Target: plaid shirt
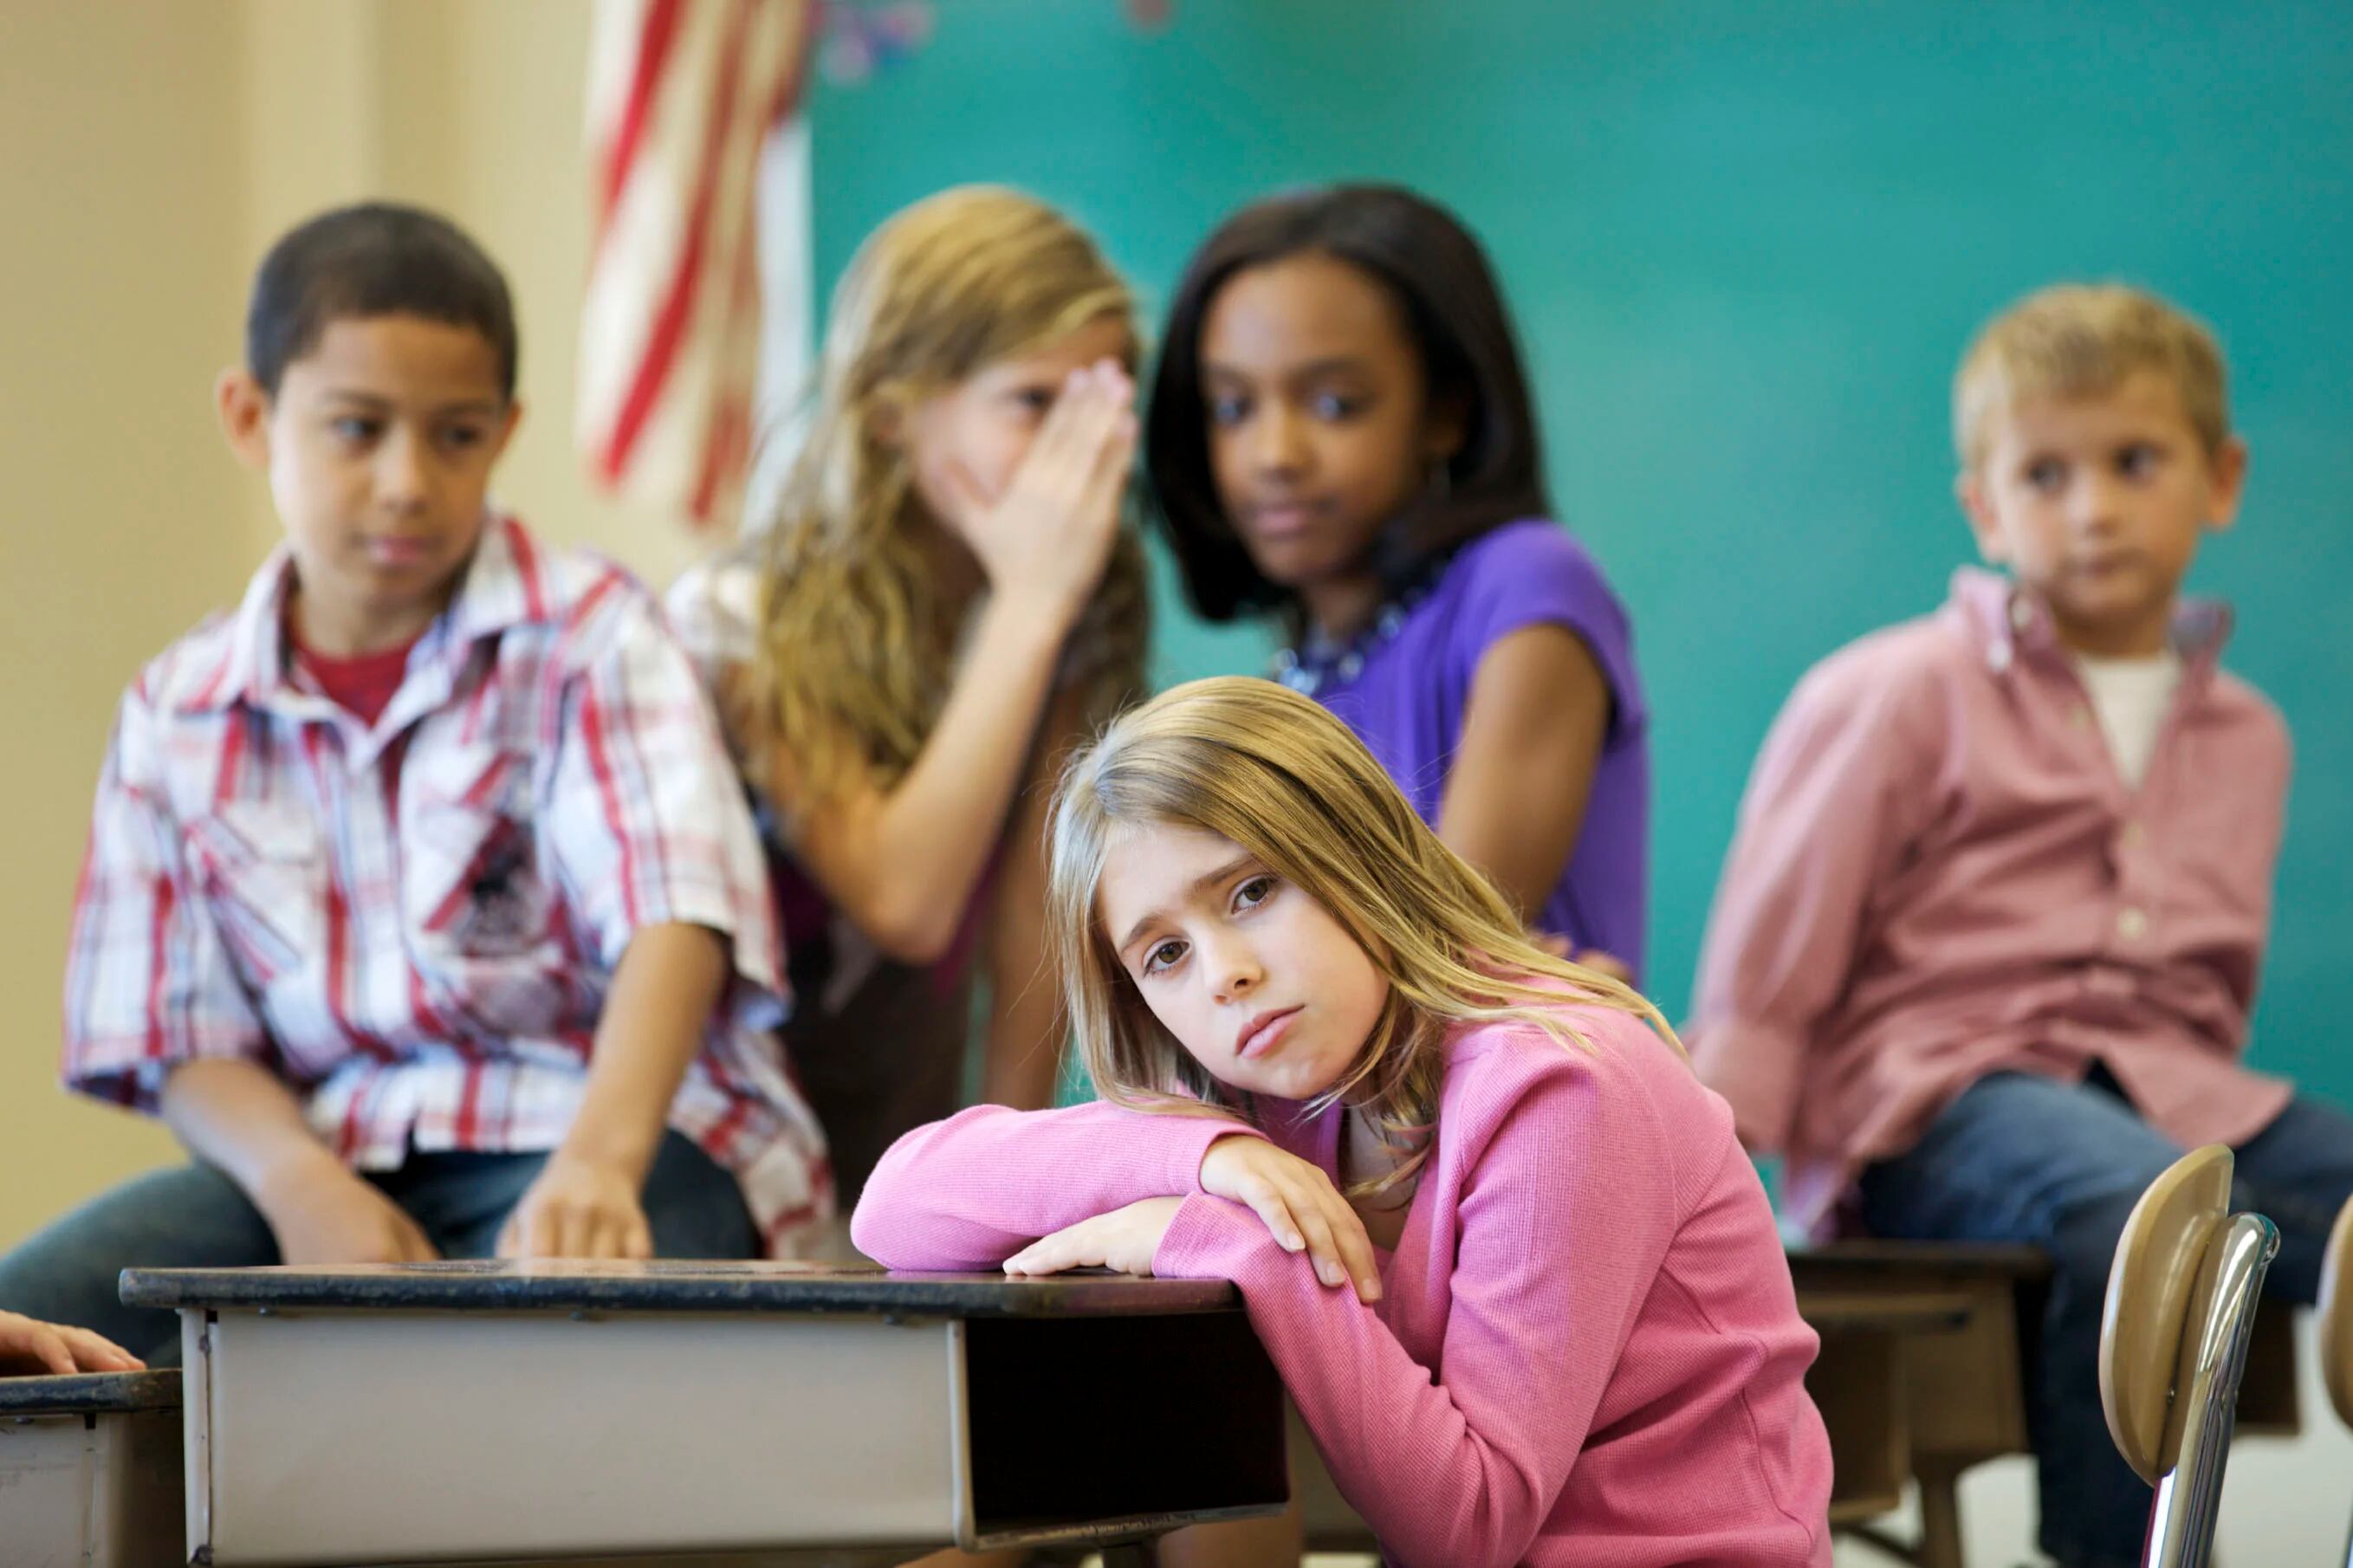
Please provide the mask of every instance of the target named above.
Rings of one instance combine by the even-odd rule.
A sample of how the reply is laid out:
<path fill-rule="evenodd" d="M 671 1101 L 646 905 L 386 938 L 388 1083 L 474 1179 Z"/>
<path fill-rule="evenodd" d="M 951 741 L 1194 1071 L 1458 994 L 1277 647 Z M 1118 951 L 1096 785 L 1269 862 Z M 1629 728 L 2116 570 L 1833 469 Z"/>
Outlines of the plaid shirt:
<path fill-rule="evenodd" d="M 396 1168 L 409 1151 L 541 1152 L 558 1145 L 576 1114 L 607 987 L 632 933 L 652 923 L 691 922 L 730 937 L 734 978 L 670 1109 L 669 1121 L 735 1174 L 773 1253 L 830 1207 L 822 1138 L 787 1075 L 775 1034 L 786 993 L 761 851 L 700 683 L 644 589 L 617 566 L 584 553 L 548 554 L 512 519 L 491 521 L 453 602 L 412 649 L 405 681 L 373 727 L 331 702 L 289 655 L 283 612 L 292 565 L 282 548 L 257 575 L 235 616 L 209 620 L 155 659 L 124 698 L 97 797 L 66 979 L 64 1078 L 69 1088 L 152 1112 L 171 1068 L 204 1057 L 262 1063 L 305 1098 L 312 1129 L 357 1169 Z"/>

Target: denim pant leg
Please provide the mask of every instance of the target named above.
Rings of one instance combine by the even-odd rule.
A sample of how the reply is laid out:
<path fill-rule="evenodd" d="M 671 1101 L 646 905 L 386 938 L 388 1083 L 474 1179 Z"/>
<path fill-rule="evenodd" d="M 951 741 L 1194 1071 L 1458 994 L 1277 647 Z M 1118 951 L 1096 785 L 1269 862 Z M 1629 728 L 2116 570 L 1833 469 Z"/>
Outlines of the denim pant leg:
<path fill-rule="evenodd" d="M 687 1259 L 737 1259 L 760 1258 L 765 1249 L 737 1179 L 691 1140 L 674 1130 L 668 1131 L 647 1179 L 642 1196 L 658 1258 Z"/>
<path fill-rule="evenodd" d="M 2316 1301 L 2327 1236 L 2338 1212 L 2353 1194 L 2353 1114 L 2299 1094 L 2271 1124 L 2235 1151 L 2234 1204 L 2271 1218 L 2281 1232 L 2281 1249 L 2266 1278 L 2266 1291 L 2278 1299 L 2308 1305 Z"/>
<path fill-rule="evenodd" d="M 58 1219 L 0 1258 L 0 1308 L 93 1330 L 155 1365 L 179 1364 L 179 1318 L 173 1311 L 123 1307 L 118 1297 L 118 1276 L 128 1267 L 238 1267 L 272 1265 L 280 1260 L 276 1240 L 262 1216 L 228 1177 L 208 1166 L 195 1164 L 158 1171 L 122 1184 Z"/>
<path fill-rule="evenodd" d="M 2103 1417 L 2096 1372 L 2106 1280 L 2125 1223 L 2143 1190 L 2182 1152 L 2148 1125 L 2117 1094 L 2092 1084 L 2070 1084 L 2023 1073 L 1999 1073 L 1973 1084 L 1936 1119 L 1914 1150 L 1867 1170 L 1862 1182 L 1864 1218 L 1874 1234 L 1905 1239 L 2024 1243 L 2047 1249 L 2054 1265 L 2036 1363 L 2028 1369 L 2030 1427 L 2038 1462 L 2042 1549 L 2068 1568 L 2132 1568 L 2139 1563 L 2153 1495 L 2116 1453 Z"/>
<path fill-rule="evenodd" d="M 545 1164 L 546 1153 L 512 1154 L 474 1153 L 413 1154 L 401 1169 L 374 1178 L 418 1224 L 443 1256 L 456 1259 L 492 1257 L 504 1222 Z M 641 1193 L 657 1257 L 673 1258 L 744 1258 L 761 1255 L 759 1237 L 735 1179 L 691 1140 L 673 1130 L 666 1132 Z"/>

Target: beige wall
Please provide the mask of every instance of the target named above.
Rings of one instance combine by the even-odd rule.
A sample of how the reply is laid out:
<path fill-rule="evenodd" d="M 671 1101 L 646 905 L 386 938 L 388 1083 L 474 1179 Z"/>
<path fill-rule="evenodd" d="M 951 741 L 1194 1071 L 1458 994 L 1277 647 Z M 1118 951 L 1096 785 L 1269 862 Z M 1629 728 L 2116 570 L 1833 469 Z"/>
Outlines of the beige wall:
<path fill-rule="evenodd" d="M 0 908 L 0 995 L 11 999 L 0 1034 L 0 1247 L 119 1177 L 173 1158 L 172 1141 L 153 1125 L 68 1099 L 54 1086 L 60 987 L 69 908 L 89 805 L 116 694 L 142 660 L 211 608 L 229 603 L 276 533 L 262 489 L 231 464 L 210 423 L 210 380 L 236 353 L 245 278 L 270 236 L 320 206 L 372 195 L 440 206 L 474 232 L 508 269 L 521 309 L 526 416 L 498 490 L 547 535 L 604 548 L 659 582 L 702 548 L 685 531 L 595 497 L 569 450 L 569 395 L 588 226 L 580 130 L 588 7 L 578 0 L 257 0 L 185 5 L 155 0 L 0 0 L 0 204 L 10 235 L 0 252 L 0 583 L 7 592 L 0 726 L 16 755 L 0 773 L 0 852 L 8 896 Z"/>

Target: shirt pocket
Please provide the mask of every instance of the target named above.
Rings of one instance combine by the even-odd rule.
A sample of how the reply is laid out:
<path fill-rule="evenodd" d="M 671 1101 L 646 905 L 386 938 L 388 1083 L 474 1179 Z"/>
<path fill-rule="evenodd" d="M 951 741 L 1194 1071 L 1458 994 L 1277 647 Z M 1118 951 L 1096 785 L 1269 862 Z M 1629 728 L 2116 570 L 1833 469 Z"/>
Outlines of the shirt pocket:
<path fill-rule="evenodd" d="M 197 890 L 241 979 L 255 994 L 270 999 L 297 979 L 319 971 L 324 961 L 325 892 L 329 873 L 324 836 L 312 817 L 249 803 L 231 802 L 187 823 L 189 858 Z"/>
<path fill-rule="evenodd" d="M 494 1037 L 554 1033 L 568 1014 L 567 954 L 556 895 L 540 862 L 527 756 L 493 751 L 462 755 L 417 792 L 402 825 L 403 894 L 413 935 L 412 956 L 426 992 L 442 1008 Z"/>
<path fill-rule="evenodd" d="M 551 899 L 540 867 L 530 797 L 528 760 L 515 753 L 495 751 L 464 755 L 435 784 L 421 786 L 403 826 L 404 893 L 415 927 L 429 944 L 476 956 L 495 957 L 526 952 L 546 935 Z"/>

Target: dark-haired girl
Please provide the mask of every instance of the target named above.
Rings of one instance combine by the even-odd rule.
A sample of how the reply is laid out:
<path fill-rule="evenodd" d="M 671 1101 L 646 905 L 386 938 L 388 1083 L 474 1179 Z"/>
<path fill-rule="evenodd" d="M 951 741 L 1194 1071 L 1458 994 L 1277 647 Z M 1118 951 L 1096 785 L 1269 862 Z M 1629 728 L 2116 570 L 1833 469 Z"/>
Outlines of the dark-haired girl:
<path fill-rule="evenodd" d="M 1448 845 L 1486 871 L 1535 927 L 1580 958 L 1631 978 L 1641 971 L 1647 865 L 1648 729 L 1624 612 L 1588 552 L 1550 516 L 1527 383 L 1502 295 L 1478 242 L 1444 209 L 1394 186 L 1348 185 L 1287 195 L 1243 208 L 1211 236 L 1190 262 L 1173 303 L 1145 433 L 1154 499 L 1198 612 L 1211 620 L 1276 612 L 1288 636 L 1276 674 L 1347 721 Z"/>

